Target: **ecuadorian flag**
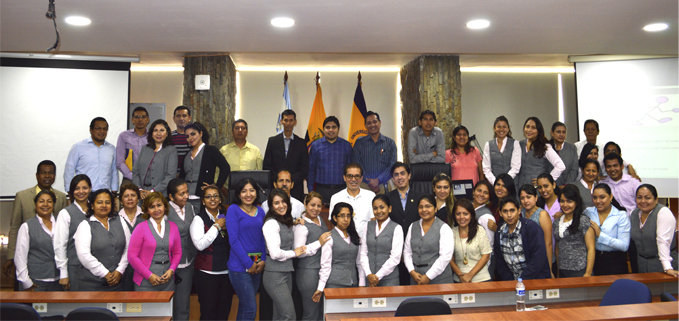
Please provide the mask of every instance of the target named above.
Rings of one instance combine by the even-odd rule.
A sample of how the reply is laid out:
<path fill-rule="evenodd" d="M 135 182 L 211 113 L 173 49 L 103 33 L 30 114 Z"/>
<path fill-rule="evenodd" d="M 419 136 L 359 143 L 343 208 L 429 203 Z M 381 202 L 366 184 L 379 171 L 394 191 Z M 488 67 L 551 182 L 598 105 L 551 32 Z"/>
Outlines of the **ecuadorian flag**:
<path fill-rule="evenodd" d="M 323 137 L 323 123 L 326 117 L 326 116 L 322 99 L 322 92 L 320 83 L 317 83 L 317 92 L 314 101 L 305 136 L 305 140 L 307 143 L 307 149 L 314 141 Z"/>
<path fill-rule="evenodd" d="M 366 136 L 368 133 L 365 127 L 365 117 L 367 110 L 364 98 L 361 87 L 361 83 L 359 80 L 356 90 L 355 94 L 352 108 L 351 113 L 351 117 L 349 129 L 348 140 L 353 146 L 355 142 L 359 137 Z M 360 78 L 360 72 L 359 75 Z"/>

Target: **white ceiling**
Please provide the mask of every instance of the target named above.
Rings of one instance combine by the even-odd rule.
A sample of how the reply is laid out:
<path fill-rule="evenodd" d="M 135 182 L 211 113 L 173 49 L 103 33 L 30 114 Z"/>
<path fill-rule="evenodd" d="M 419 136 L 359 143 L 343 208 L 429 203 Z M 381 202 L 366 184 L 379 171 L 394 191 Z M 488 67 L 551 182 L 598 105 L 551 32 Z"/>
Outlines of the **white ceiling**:
<path fill-rule="evenodd" d="M 176 0 L 56 0 L 56 9 L 62 42 L 59 49 L 63 53 L 141 54 L 143 64 L 178 65 L 184 53 L 230 53 L 238 66 L 401 66 L 421 54 L 460 54 L 463 66 L 509 65 L 568 66 L 567 55 L 615 54 L 620 55 L 676 55 L 678 44 L 678 0 L 440 0 L 424 1 L 402 0 L 261 0 L 241 1 L 207 0 L 182 1 Z M 51 20 L 45 19 L 48 0 L 0 0 L 0 49 L 4 52 L 42 52 L 54 43 L 55 36 Z M 70 15 L 84 15 L 93 21 L 89 27 L 68 26 L 63 19 Z M 286 29 L 280 29 L 270 26 L 270 20 L 278 16 L 287 16 L 296 20 L 296 26 Z M 480 18 L 491 20 L 490 29 L 472 31 L 464 26 L 467 21 Z M 642 30 L 643 25 L 656 22 L 667 22 L 671 27 L 663 32 L 649 33 Z"/>

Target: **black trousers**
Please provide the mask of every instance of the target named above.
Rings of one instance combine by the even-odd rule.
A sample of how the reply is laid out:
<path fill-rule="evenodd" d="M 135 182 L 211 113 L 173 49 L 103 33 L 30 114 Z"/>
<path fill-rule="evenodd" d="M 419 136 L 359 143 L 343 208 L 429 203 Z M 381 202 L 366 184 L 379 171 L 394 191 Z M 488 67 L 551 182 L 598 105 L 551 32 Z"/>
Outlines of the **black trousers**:
<path fill-rule="evenodd" d="M 194 278 L 194 282 L 200 306 L 200 320 L 228 320 L 231 308 L 233 296 L 235 292 L 227 274 L 221 274 L 217 275 L 209 274 L 199 270 L 195 270 Z"/>
<path fill-rule="evenodd" d="M 593 275 L 599 276 L 602 275 L 609 275 L 626 274 L 628 273 L 627 258 L 627 253 L 619 251 L 601 251 L 597 250 L 596 252 L 595 261 L 593 269 Z"/>

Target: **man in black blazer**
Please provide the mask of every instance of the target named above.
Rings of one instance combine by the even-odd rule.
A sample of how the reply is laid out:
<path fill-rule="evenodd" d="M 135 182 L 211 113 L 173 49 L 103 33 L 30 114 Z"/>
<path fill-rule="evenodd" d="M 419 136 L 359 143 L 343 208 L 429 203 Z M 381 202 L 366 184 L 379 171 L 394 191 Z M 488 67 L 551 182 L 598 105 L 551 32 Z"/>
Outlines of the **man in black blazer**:
<path fill-rule="evenodd" d="M 282 112 L 282 117 L 281 122 L 284 128 L 283 133 L 270 137 L 267 144 L 263 162 L 263 170 L 270 170 L 271 174 L 275 175 L 279 170 L 284 169 L 288 170 L 292 176 L 294 186 L 291 192 L 291 196 L 302 202 L 304 201 L 304 181 L 307 177 L 309 169 L 309 163 L 307 146 L 304 140 L 298 136 L 293 134 L 293 128 L 297 125 L 296 114 L 293 110 L 287 109 Z M 271 181 L 276 180 L 272 177 Z"/>
<path fill-rule="evenodd" d="M 390 214 L 390 219 L 402 226 L 404 237 L 407 236 L 408 230 L 411 224 L 420 218 L 418 211 L 418 200 L 423 194 L 415 190 L 410 190 L 410 166 L 401 162 L 396 162 L 391 168 L 392 179 L 397 188 L 386 194 L 390 200 L 392 210 Z M 403 262 L 399 264 L 400 285 L 410 285 L 410 276 Z"/>

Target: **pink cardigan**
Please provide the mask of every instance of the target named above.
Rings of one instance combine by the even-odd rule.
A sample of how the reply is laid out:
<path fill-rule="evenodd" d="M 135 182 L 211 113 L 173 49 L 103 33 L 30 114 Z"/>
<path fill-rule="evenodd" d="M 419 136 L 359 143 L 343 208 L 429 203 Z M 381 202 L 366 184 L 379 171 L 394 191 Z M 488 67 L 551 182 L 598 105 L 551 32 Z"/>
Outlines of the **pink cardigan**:
<path fill-rule="evenodd" d="M 138 285 L 141 285 L 143 279 L 148 279 L 153 273 L 149 270 L 156 248 L 156 242 L 148 223 L 143 221 L 136 226 L 130 238 L 128 249 L 128 258 L 129 264 L 133 267 L 134 271 L 133 281 Z M 166 220 L 166 228 L 170 227 L 169 240 L 169 246 L 170 268 L 175 271 L 181 260 L 182 255 L 181 240 L 179 232 L 175 223 Z"/>

